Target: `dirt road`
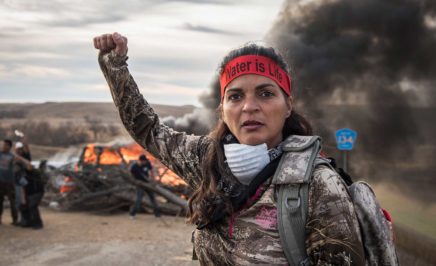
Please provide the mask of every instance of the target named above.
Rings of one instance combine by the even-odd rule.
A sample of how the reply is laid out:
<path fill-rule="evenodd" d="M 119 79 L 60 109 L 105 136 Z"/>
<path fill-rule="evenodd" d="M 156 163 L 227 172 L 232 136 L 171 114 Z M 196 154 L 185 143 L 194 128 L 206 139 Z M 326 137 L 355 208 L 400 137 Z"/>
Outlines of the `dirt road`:
<path fill-rule="evenodd" d="M 192 247 L 190 242 L 192 227 L 185 224 L 184 218 L 168 217 L 168 216 L 158 219 L 151 215 L 138 215 L 136 220 L 129 219 L 128 214 L 100 215 L 85 213 L 64 213 L 42 208 L 42 214 L 45 225 L 44 230 L 36 230 L 24 228 L 19 228 L 12 226 L 8 209 L 3 215 L 3 223 L 0 227 L 0 265 L 18 266 L 35 265 L 124 265 L 200 265 L 195 261 L 191 261 Z"/>

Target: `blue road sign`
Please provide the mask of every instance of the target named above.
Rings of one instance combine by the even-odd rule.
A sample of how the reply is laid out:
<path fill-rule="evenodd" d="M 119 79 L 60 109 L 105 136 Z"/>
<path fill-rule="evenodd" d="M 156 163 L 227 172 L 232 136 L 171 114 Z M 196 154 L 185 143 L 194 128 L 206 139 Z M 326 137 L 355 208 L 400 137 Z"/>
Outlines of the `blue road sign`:
<path fill-rule="evenodd" d="M 339 150 L 352 150 L 356 139 L 357 137 L 357 132 L 347 128 L 342 128 L 344 129 L 337 130 L 335 134 L 336 138 L 337 146 Z"/>

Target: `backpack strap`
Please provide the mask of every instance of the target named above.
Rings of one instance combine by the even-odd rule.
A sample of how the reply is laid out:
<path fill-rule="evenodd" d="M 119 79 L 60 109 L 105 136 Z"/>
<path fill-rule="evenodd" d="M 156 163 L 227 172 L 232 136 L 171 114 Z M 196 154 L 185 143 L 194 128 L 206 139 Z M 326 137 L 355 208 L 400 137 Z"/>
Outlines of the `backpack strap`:
<path fill-rule="evenodd" d="M 281 160 L 273 178 L 272 183 L 276 185 L 277 191 L 278 229 L 283 249 L 288 261 L 291 266 L 303 266 L 310 265 L 310 261 L 306 253 L 305 240 L 305 226 L 307 217 L 309 185 L 315 165 L 327 163 L 319 155 L 321 144 L 321 138 L 318 136 L 302 136 L 292 135 L 286 139 L 283 145 L 283 154 Z"/>

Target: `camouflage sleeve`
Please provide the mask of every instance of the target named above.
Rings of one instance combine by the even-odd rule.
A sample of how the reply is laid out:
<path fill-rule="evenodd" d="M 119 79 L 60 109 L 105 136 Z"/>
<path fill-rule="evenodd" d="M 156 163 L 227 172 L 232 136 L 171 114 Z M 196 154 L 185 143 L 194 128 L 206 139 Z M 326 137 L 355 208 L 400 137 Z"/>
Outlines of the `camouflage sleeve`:
<path fill-rule="evenodd" d="M 365 257 L 357 218 L 352 201 L 342 180 L 335 172 L 324 166 L 321 166 L 314 171 L 313 177 L 309 191 L 309 199 L 308 218 L 306 226 L 306 241 L 307 253 L 313 265 L 365 265 Z"/>
<path fill-rule="evenodd" d="M 166 126 L 161 124 L 157 115 L 139 91 L 137 85 L 129 72 L 127 62 L 127 56 L 122 57 L 118 55 L 113 51 L 109 53 L 99 53 L 99 60 L 100 67 L 109 86 L 114 103 L 118 109 L 121 120 L 127 130 L 137 143 L 138 143 L 164 164 L 185 180 L 188 184 L 195 187 L 199 184 L 201 173 L 202 158 L 208 146 L 209 140 L 206 136 L 200 136 L 188 135 L 183 132 L 177 132 Z"/>

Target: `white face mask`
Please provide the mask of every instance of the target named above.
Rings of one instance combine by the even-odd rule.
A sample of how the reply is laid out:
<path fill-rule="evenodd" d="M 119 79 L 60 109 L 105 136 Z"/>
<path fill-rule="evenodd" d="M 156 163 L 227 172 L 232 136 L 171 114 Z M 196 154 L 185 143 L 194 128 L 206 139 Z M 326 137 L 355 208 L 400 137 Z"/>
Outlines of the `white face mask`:
<path fill-rule="evenodd" d="M 269 154 L 266 143 L 254 146 L 242 144 L 224 144 L 224 150 L 227 162 L 234 176 L 237 177 L 240 182 L 245 185 L 248 185 L 251 181 L 270 161 L 270 156 Z"/>

